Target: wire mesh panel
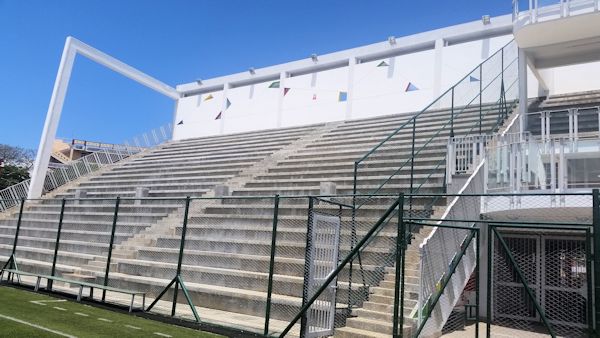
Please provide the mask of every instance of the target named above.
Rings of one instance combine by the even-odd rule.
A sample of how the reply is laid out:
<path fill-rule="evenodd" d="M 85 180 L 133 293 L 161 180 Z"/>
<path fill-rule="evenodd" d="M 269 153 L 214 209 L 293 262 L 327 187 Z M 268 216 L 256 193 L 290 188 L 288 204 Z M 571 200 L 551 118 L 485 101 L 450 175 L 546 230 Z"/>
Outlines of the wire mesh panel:
<path fill-rule="evenodd" d="M 589 335 L 587 330 L 591 315 L 589 297 L 591 290 L 588 268 L 589 250 L 584 229 L 560 230 L 552 230 L 532 229 L 527 231 L 511 228 L 495 231 L 493 246 L 492 287 L 492 302 L 493 310 L 492 335 L 510 334 L 515 337 L 529 337 L 536 334 L 548 334 L 569 337 L 583 337 Z"/>
<path fill-rule="evenodd" d="M 323 286 L 326 287 L 321 296 L 309 309 L 306 316 L 306 336 L 311 337 L 332 336 L 335 322 L 336 303 L 337 277 L 326 285 L 324 285 L 326 279 L 337 266 L 338 262 L 340 233 L 340 224 L 341 216 L 331 216 L 311 211 L 308 232 L 309 239 L 306 255 L 308 266 L 305 273 L 307 291 L 306 298 L 313 296 L 317 289 Z"/>

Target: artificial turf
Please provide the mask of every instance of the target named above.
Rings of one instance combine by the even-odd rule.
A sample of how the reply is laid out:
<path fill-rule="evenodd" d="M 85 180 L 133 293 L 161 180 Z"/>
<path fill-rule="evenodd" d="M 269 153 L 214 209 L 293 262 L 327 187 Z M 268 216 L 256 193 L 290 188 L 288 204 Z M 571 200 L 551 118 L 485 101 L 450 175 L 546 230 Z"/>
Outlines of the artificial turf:
<path fill-rule="evenodd" d="M 67 336 L 84 337 L 180 337 L 194 337 L 209 338 L 222 337 L 213 334 L 151 320 L 128 314 L 104 309 L 67 300 L 55 298 L 40 294 L 8 287 L 0 287 L 0 337 L 63 337 Z M 54 333 L 16 321 L 17 320 L 39 326 L 59 333 Z M 32 301 L 41 301 L 43 305 L 32 303 Z"/>

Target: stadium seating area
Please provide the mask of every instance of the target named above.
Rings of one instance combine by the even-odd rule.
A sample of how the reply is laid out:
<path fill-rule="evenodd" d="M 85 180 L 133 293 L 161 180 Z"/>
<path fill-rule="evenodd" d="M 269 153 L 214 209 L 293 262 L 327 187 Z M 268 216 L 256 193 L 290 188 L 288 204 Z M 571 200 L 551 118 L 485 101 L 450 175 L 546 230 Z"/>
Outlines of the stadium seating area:
<path fill-rule="evenodd" d="M 114 207 L 114 197 L 127 198 L 146 196 L 154 199 L 141 202 L 126 200 L 121 202 L 110 277 L 112 286 L 152 290 L 151 296 L 159 292 L 174 275 L 181 231 L 182 198 L 186 196 L 214 196 L 216 185 L 227 185 L 233 198 L 225 201 L 200 201 L 203 205 L 191 211 L 183 270 L 188 288 L 196 304 L 209 316 L 212 310 L 216 319 L 235 314 L 246 323 L 264 314 L 273 195 L 292 196 L 320 193 L 320 182 L 335 182 L 338 194 L 351 194 L 353 187 L 353 166 L 355 161 L 411 116 L 405 114 L 311 126 L 186 140 L 169 143 L 133 157 L 106 170 L 58 190 L 48 199 L 27 205 L 23 216 L 17 256 L 21 269 L 48 273 L 52 260 L 61 199 L 85 196 L 96 200 L 66 201 L 61 242 L 56 269 L 65 276 L 102 282 Z M 306 226 L 306 199 L 283 199 L 278 211 L 283 222 L 280 226 L 278 246 L 285 246 L 278 258 L 287 262 L 275 275 L 272 320 L 289 321 L 301 305 L 304 258 L 304 239 L 296 234 Z M 393 301 L 393 281 L 382 275 L 380 285 L 370 285 L 368 302 L 353 311 L 344 329 L 336 330 L 340 336 L 359 336 L 367 332 L 389 334 L 391 329 L 389 310 Z M 397 137 L 383 146 L 368 167 L 368 178 L 360 181 L 359 191 L 373 191 L 410 156 L 411 134 L 409 129 L 404 137 Z M 448 132 L 443 130 L 419 155 L 415 163 L 415 181 L 422 182 L 429 177 L 421 192 L 443 192 L 444 168 L 433 166 L 445 157 Z M 449 110 L 428 111 L 418 127 L 416 145 L 421 146 L 449 119 Z M 416 233 L 406 266 L 412 274 L 406 276 L 408 306 L 405 315 L 413 311 L 419 257 L 416 247 L 427 234 Z M 16 214 L 0 220 L 0 256 L 9 256 L 16 223 Z M 380 199 L 364 205 L 358 217 L 361 224 L 372 225 L 389 205 L 392 199 Z M 479 108 L 465 110 L 454 122 L 456 136 L 466 133 L 479 121 Z M 408 189 L 409 168 L 404 168 L 379 193 L 392 194 Z M 365 270 L 394 269 L 380 265 L 375 252 L 371 261 L 366 256 L 363 262 Z M 492 110 L 484 119 L 484 126 L 490 127 L 497 123 L 496 109 L 490 105 Z M 341 280 L 338 286 L 343 291 L 348 281 Z M 264 196 L 264 199 L 241 199 L 248 196 Z M 413 210 L 425 204 L 415 200 Z M 139 187 L 148 188 L 147 194 L 140 194 Z M 344 232 L 342 240 L 348 242 L 349 234 Z M 408 321 L 405 329 L 410 330 L 412 324 Z"/>

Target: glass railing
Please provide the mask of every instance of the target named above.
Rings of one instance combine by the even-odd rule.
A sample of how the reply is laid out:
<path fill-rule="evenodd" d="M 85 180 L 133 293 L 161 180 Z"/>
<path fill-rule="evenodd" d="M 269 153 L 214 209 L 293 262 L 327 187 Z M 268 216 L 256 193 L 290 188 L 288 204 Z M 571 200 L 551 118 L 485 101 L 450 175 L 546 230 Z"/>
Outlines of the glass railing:
<path fill-rule="evenodd" d="M 513 0 L 513 21 L 523 25 L 572 16 L 590 13 L 600 10 L 600 0 Z"/>

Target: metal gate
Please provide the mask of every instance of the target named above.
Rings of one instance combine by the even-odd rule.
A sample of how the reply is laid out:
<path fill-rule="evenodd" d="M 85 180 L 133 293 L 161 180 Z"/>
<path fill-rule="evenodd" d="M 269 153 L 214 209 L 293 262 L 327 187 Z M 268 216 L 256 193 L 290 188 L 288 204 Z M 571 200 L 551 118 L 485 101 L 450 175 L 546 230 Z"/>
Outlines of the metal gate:
<path fill-rule="evenodd" d="M 576 337 L 584 335 L 587 327 L 589 306 L 588 300 L 589 296 L 588 262 L 586 258 L 590 249 L 586 247 L 586 239 L 576 234 L 547 234 L 539 235 L 502 233 L 495 241 L 493 269 L 493 322 L 502 326 L 529 331 L 545 332 L 543 321 L 545 319 L 558 334 L 565 334 L 569 337 Z M 525 283 L 519 278 L 519 273 L 524 277 Z M 499 242 L 501 236 L 504 243 Z M 541 313 L 546 317 L 541 319 Z"/>
<path fill-rule="evenodd" d="M 311 211 L 311 220 L 309 227 L 309 239 L 307 249 L 307 284 L 308 298 L 312 297 L 332 272 L 337 268 L 339 256 L 340 224 L 340 217 L 321 214 Z M 328 286 L 318 299 L 314 303 L 307 312 L 304 330 L 306 337 L 320 337 L 333 335 L 335 322 L 337 279 L 336 277 Z"/>

